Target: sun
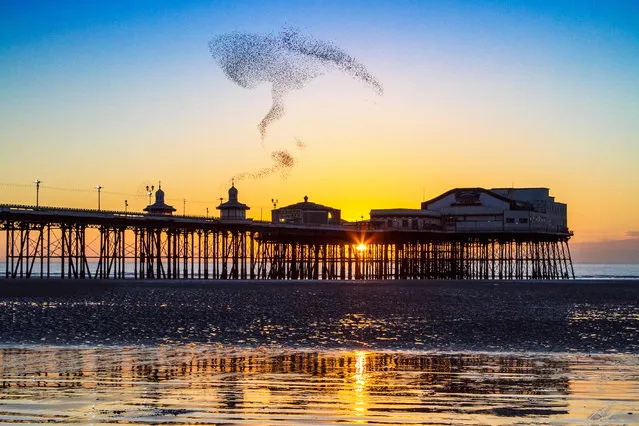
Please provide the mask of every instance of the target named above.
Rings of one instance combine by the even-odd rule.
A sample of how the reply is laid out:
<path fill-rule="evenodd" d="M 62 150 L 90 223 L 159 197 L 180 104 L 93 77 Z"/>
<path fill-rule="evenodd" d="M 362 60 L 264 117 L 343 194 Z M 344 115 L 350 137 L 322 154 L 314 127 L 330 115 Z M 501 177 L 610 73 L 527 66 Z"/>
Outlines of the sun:
<path fill-rule="evenodd" d="M 360 244 L 356 246 L 356 250 L 361 251 L 366 251 L 367 249 L 367 245 L 363 243 L 360 243 Z"/>

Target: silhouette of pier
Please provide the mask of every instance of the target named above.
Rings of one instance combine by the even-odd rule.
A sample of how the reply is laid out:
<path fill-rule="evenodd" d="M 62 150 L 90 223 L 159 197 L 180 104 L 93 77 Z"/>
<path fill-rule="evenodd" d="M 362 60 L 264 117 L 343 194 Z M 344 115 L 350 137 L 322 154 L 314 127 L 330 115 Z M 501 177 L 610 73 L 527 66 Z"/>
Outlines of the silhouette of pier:
<path fill-rule="evenodd" d="M 6 278 L 115 279 L 276 280 L 378 280 L 401 279 L 559 279 L 575 278 L 568 243 L 571 234 L 566 230 L 524 229 L 464 228 L 452 230 L 446 226 L 432 226 L 415 229 L 380 228 L 367 221 L 345 224 L 306 224 L 262 222 L 243 219 L 161 215 L 117 211 L 89 210 L 2 204 L 0 208 L 0 229 L 4 242 L 4 274 Z"/>

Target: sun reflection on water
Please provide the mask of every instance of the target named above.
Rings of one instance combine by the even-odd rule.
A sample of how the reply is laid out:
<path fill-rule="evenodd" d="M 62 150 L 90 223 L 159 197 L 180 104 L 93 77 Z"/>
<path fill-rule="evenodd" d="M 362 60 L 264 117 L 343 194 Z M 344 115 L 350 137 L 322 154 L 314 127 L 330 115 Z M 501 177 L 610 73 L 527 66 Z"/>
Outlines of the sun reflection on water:
<path fill-rule="evenodd" d="M 353 376 L 354 382 L 354 391 L 355 395 L 354 404 L 354 410 L 357 415 L 363 415 L 367 412 L 366 396 L 367 398 L 366 391 L 367 379 L 366 368 L 367 360 L 365 351 L 357 351 L 355 354 L 355 372 Z"/>
<path fill-rule="evenodd" d="M 0 401 L 0 421 L 12 423 L 48 419 L 66 423 L 145 423 L 150 419 L 173 424 L 274 424 L 318 423 L 322 424 L 367 423 L 407 424 L 428 422 L 447 424 L 575 423 L 590 417 L 609 423 L 637 423 L 636 360 L 633 356 L 589 356 L 522 354 L 438 353 L 401 352 L 294 350 L 283 348 L 248 348 L 192 345 L 156 347 L 80 347 L 0 348 L 0 384 L 5 398 Z"/>

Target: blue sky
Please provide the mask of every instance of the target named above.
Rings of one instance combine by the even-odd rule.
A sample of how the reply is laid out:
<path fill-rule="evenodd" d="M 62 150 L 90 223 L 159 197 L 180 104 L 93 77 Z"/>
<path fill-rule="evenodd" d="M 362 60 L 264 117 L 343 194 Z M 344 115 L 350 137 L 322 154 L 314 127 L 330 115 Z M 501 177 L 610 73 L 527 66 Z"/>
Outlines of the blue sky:
<path fill-rule="evenodd" d="M 117 208 L 123 201 L 115 193 L 138 193 L 147 184 L 163 180 L 169 198 L 199 200 L 190 204 L 194 214 L 225 194 L 231 175 L 267 166 L 271 149 L 291 149 L 294 137 L 305 139 L 306 151 L 295 153 L 300 164 L 286 177 L 242 182 L 240 198 L 256 208 L 267 208 L 272 197 L 292 203 L 308 194 L 314 201 L 343 208 L 345 218 L 358 218 L 372 208 L 419 206 L 423 193 L 429 198 L 456 186 L 548 186 L 560 201 L 569 202 L 569 220 L 579 239 L 590 241 L 622 237 L 639 229 L 631 212 L 639 209 L 639 202 L 626 197 L 639 190 L 639 2 L 603 1 L 275 1 L 5 1 L 0 1 L 0 146 L 5 154 L 0 160 L 0 183 L 23 184 L 38 178 L 53 186 L 68 188 L 105 186 L 105 205 Z M 289 96 L 287 115 L 276 124 L 263 146 L 255 127 L 270 105 L 269 87 L 244 90 L 226 79 L 209 55 L 207 43 L 216 35 L 229 32 L 277 33 L 287 26 L 334 44 L 357 57 L 385 86 L 383 98 L 344 75 L 330 73 Z M 92 194 L 42 192 L 48 204 L 83 205 L 93 202 Z M 29 201 L 32 188 L 0 191 L 0 202 Z M 134 208 L 142 209 L 145 198 L 142 194 Z"/>

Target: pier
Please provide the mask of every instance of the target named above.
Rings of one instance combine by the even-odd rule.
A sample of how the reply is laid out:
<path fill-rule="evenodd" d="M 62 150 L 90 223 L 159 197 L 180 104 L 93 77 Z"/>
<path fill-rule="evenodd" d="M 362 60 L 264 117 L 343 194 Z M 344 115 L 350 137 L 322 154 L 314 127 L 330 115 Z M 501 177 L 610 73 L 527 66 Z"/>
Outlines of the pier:
<path fill-rule="evenodd" d="M 568 244 L 571 234 L 568 230 L 548 230 L 529 226 L 525 229 L 459 226 L 451 229 L 450 225 L 404 228 L 382 227 L 373 220 L 343 224 L 299 224 L 167 215 L 128 212 L 1 204 L 0 209 L 0 241 L 4 240 L 4 277 L 9 278 L 113 279 L 157 280 L 171 279 L 198 280 L 356 280 L 493 279 L 563 279 L 575 278 Z"/>

